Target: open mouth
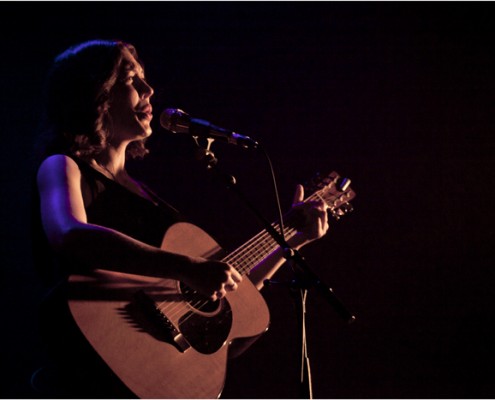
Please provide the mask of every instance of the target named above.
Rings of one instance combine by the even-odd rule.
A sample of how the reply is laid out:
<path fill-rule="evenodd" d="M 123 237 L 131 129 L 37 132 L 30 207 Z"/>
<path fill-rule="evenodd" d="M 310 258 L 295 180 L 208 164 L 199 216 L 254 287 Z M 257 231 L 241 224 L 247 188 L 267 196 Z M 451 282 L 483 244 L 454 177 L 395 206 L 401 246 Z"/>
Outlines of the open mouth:
<path fill-rule="evenodd" d="M 144 120 L 151 121 L 151 120 L 153 117 L 151 112 L 136 112 L 136 115 L 139 120 Z"/>

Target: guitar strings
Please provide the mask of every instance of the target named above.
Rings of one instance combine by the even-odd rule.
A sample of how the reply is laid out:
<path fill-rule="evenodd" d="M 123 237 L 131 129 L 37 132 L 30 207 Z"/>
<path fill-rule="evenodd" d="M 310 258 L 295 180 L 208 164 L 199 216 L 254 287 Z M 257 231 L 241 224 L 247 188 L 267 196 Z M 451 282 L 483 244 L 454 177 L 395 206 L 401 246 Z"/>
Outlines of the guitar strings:
<path fill-rule="evenodd" d="M 227 262 L 231 262 L 233 267 L 237 269 L 242 275 L 250 269 L 248 261 L 252 261 L 254 258 L 253 250 L 260 251 L 258 250 L 261 243 L 264 250 L 262 257 L 260 253 L 260 258 L 264 258 L 263 256 L 270 252 L 266 250 L 266 246 L 262 243 L 268 243 L 271 245 L 268 250 L 272 251 L 276 246 L 268 232 L 265 230 L 259 233 L 237 249 L 224 258 L 222 261 Z M 163 301 L 158 307 L 162 306 L 167 301 Z M 288 228 L 285 232 L 291 232 Z M 236 258 L 243 261 L 235 261 Z M 241 264 L 248 264 L 244 266 Z M 239 265 L 242 268 L 238 268 Z M 269 243 L 271 241 L 274 243 Z"/>
<path fill-rule="evenodd" d="M 246 244 L 240 247 L 234 252 L 226 257 L 221 261 L 228 262 L 243 275 L 267 255 L 276 249 L 277 245 L 269 233 L 265 231 L 261 231 Z M 165 312 L 172 320 L 181 314 L 190 307 L 195 308 L 200 310 L 212 300 L 206 299 L 199 299 L 195 302 L 188 303 L 183 301 L 166 304 L 166 301 L 160 303 L 157 307 L 161 312 Z M 285 231 L 287 235 L 291 235 L 296 232 L 294 228 L 287 228 Z M 241 260 L 240 262 L 236 261 L 236 257 Z M 188 317 L 183 320 L 186 321 Z"/>
<path fill-rule="evenodd" d="M 228 262 L 243 275 L 251 270 L 252 267 L 257 264 L 278 247 L 276 242 L 265 229 L 256 235 L 246 243 L 227 256 L 222 261 Z M 176 317 L 177 313 L 182 313 L 184 309 L 188 308 L 188 302 L 180 302 L 169 304 L 162 308 L 164 301 L 156 307 L 162 312 L 166 311 L 170 318 Z M 211 301 L 203 298 L 194 303 L 189 303 L 190 307 L 201 309 Z M 288 237 L 292 237 L 296 231 L 294 228 L 288 228 L 283 231 Z M 317 197 L 322 198 L 316 193 L 304 200 L 308 201 Z M 280 225 L 275 223 L 271 225 L 280 233 Z"/>
<path fill-rule="evenodd" d="M 265 230 L 260 232 L 253 238 L 223 259 L 224 262 L 228 262 L 243 275 L 267 255 L 278 246 L 269 233 Z M 212 301 L 205 299 L 199 299 L 195 302 L 187 302 L 181 301 L 174 303 L 161 302 L 157 307 L 159 311 L 167 314 L 170 319 L 174 319 L 190 307 L 195 308 L 200 310 Z M 296 231 L 292 228 L 285 229 L 287 236 Z M 186 317 L 185 321 L 189 318 Z"/>
<path fill-rule="evenodd" d="M 253 266 L 258 265 L 264 258 L 278 247 L 278 244 L 266 230 L 263 230 L 231 253 L 222 260 L 229 263 L 243 275 L 249 272 Z M 157 307 L 161 312 L 166 312 L 167 318 L 174 319 L 190 307 L 201 310 L 201 308 L 209 304 L 212 300 L 204 299 L 200 299 L 195 303 L 189 303 L 186 301 L 181 301 L 174 303 L 169 303 L 162 307 L 166 301 L 160 303 Z M 321 190 L 323 196 L 317 192 L 307 198 L 304 202 L 317 199 L 318 198 L 326 202 L 331 209 L 337 197 L 325 199 L 325 189 Z M 290 239 L 298 232 L 294 227 L 284 227 L 284 235 Z M 272 225 L 280 234 L 280 224 L 274 223 Z M 186 321 L 194 315 L 192 313 L 181 322 Z"/>

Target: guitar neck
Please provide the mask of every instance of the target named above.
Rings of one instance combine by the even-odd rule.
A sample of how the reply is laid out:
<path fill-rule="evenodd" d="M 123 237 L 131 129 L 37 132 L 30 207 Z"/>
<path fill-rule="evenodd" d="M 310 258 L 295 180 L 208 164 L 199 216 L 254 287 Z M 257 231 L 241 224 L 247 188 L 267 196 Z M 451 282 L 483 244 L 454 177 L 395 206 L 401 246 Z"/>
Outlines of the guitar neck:
<path fill-rule="evenodd" d="M 338 219 L 353 208 L 345 207 L 349 205 L 349 201 L 355 196 L 355 192 L 349 187 L 350 180 L 341 178 L 336 172 L 333 172 L 323 179 L 314 193 L 303 201 L 304 203 L 311 201 L 324 201 L 328 207 L 330 216 Z M 263 230 L 244 244 L 231 253 L 222 260 L 229 263 L 234 267 L 243 275 L 247 274 L 257 265 L 262 262 L 265 258 L 280 246 L 267 230 Z M 298 233 L 296 227 L 298 214 L 291 211 L 284 218 L 283 236 L 287 242 Z M 282 232 L 280 223 L 276 222 L 271 225 L 279 234 Z"/>
<path fill-rule="evenodd" d="M 243 275 L 249 273 L 252 269 L 266 258 L 270 254 L 277 249 L 279 245 L 269 232 L 265 229 L 257 234 L 244 244 L 228 255 L 222 261 L 227 262 L 234 267 Z M 284 216 L 283 235 L 286 242 L 297 234 L 297 229 L 294 227 L 297 216 L 294 212 L 290 212 Z M 326 201 L 318 193 L 314 193 L 302 202 L 306 202 L 319 199 Z M 275 231 L 281 235 L 281 223 L 275 222 L 271 224 Z"/>
<path fill-rule="evenodd" d="M 252 269 L 266 258 L 270 254 L 280 246 L 271 235 L 265 230 L 263 230 L 244 244 L 228 255 L 222 261 L 227 262 L 238 270 L 243 275 L 249 273 Z M 288 240 L 297 234 L 297 230 L 289 225 L 284 227 L 283 231 L 285 240 Z M 272 226 L 280 235 L 281 232 L 281 228 L 279 223 L 273 223 Z"/>

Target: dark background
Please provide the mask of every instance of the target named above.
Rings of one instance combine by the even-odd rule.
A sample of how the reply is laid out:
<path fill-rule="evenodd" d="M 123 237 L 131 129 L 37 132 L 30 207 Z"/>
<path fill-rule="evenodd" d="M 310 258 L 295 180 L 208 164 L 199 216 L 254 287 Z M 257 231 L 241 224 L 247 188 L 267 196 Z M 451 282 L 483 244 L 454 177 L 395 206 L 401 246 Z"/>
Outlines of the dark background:
<path fill-rule="evenodd" d="M 44 292 L 33 270 L 29 246 L 29 204 L 34 165 L 32 153 L 38 123 L 43 79 L 52 58 L 70 45 L 92 38 L 121 38 L 134 44 L 145 62 L 148 79 L 154 87 L 155 129 L 150 144 L 153 153 L 141 163 L 132 163 L 131 170 L 210 233 L 227 249 L 233 249 L 261 229 L 256 220 L 234 196 L 209 181 L 204 170 L 192 159 L 189 139 L 172 137 L 159 128 L 158 117 L 161 109 L 172 106 L 255 138 L 263 145 L 273 162 L 284 210 L 288 209 L 296 183 L 307 181 L 316 171 L 336 171 L 352 179 L 355 212 L 332 225 L 329 235 L 302 250 L 309 263 L 358 317 L 355 323 L 347 326 L 315 291 L 309 291 L 307 332 L 315 398 L 494 398 L 495 390 L 493 375 L 494 300 L 493 295 L 493 210 L 494 3 L 486 2 L 383 2 L 277 2 L 273 3 L 75 2 L 1 2 L 0 6 L 1 38 L 1 208 L 2 212 L 1 283 L 1 396 L 7 398 L 39 397 L 29 386 L 29 375 L 43 363 L 44 356 L 36 330 L 36 306 Z M 229 364 L 224 398 L 294 398 L 298 396 L 299 351 L 298 328 L 290 294 L 280 287 L 263 291 L 271 311 L 271 328 L 247 353 Z M 222 167 L 236 176 L 240 187 L 269 219 L 275 219 L 276 207 L 267 161 L 261 154 L 220 143 L 213 147 Z M 284 267 L 277 278 L 290 279 L 292 274 Z"/>

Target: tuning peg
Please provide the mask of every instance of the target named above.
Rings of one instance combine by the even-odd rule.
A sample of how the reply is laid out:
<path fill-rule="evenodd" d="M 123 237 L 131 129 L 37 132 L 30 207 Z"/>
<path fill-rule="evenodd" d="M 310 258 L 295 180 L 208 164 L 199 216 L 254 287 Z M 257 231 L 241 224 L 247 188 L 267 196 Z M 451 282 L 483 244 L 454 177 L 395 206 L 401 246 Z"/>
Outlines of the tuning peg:
<path fill-rule="evenodd" d="M 353 211 L 353 206 L 349 203 L 345 203 L 340 206 L 339 207 L 332 210 L 331 211 L 332 217 L 338 221 L 343 216 Z"/>
<path fill-rule="evenodd" d="M 331 211 L 331 215 L 336 221 L 340 220 L 340 219 L 343 214 L 341 214 L 337 211 L 339 210 L 333 210 Z"/>
<path fill-rule="evenodd" d="M 337 184 L 337 186 L 338 190 L 343 192 L 346 191 L 349 187 L 351 183 L 351 180 L 347 178 L 339 178 Z"/>
<path fill-rule="evenodd" d="M 353 211 L 354 210 L 353 206 L 349 203 L 343 203 L 339 208 L 339 209 L 343 214 L 341 215 L 347 214 Z"/>

